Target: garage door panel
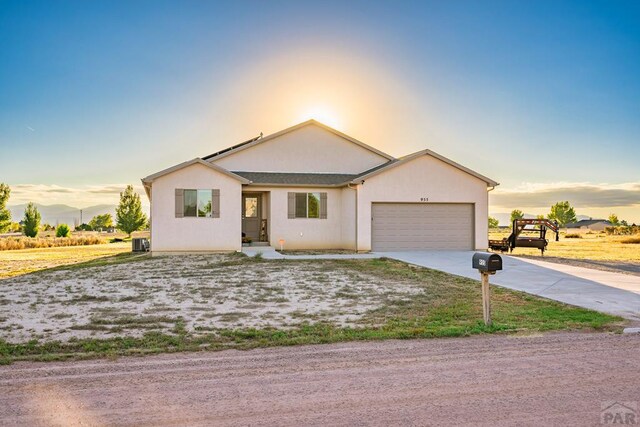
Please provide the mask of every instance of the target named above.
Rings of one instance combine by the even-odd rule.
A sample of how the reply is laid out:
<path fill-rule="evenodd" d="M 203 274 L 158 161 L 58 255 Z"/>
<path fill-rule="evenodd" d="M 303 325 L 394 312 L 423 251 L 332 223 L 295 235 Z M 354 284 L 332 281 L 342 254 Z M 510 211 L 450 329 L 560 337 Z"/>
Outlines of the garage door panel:
<path fill-rule="evenodd" d="M 379 251 L 402 250 L 453 249 L 468 250 L 473 249 L 473 225 L 474 221 L 473 204 L 430 204 L 408 203 L 372 203 L 372 249 Z"/>

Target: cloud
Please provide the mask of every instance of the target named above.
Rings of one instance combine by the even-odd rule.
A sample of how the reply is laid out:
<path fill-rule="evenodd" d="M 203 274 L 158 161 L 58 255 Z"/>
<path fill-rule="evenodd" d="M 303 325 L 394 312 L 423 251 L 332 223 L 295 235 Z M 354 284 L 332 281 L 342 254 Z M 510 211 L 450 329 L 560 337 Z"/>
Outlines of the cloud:
<path fill-rule="evenodd" d="M 79 208 L 101 204 L 107 204 L 114 205 L 118 203 L 119 199 L 119 193 L 125 189 L 126 184 L 115 184 L 69 187 L 65 187 L 53 184 L 14 184 L 10 185 L 11 191 L 9 205 L 16 205 L 30 202 L 34 202 L 42 205 L 63 204 Z M 141 197 L 143 205 L 148 205 L 148 199 L 141 184 L 133 187 L 134 189 Z"/>
<path fill-rule="evenodd" d="M 13 195 L 31 192 L 46 193 L 73 193 L 73 189 L 62 187 L 55 185 L 45 185 L 23 184 L 19 184 L 17 185 L 12 185 L 11 190 Z"/>
<path fill-rule="evenodd" d="M 118 194 L 123 191 L 126 186 L 120 185 L 112 185 L 110 186 L 105 186 L 98 188 L 94 188 L 87 191 L 94 194 Z M 142 187 L 140 187 L 136 190 L 142 190 Z M 134 189 L 136 189 L 136 186 L 134 186 Z"/>
<path fill-rule="evenodd" d="M 501 207 L 510 209 L 515 207 L 524 208 L 549 207 L 557 202 L 567 200 L 575 207 L 584 208 L 631 207 L 635 205 L 640 205 L 640 182 L 616 184 L 570 183 L 563 182 L 550 184 L 528 183 L 514 189 L 497 189 L 490 193 L 490 203 L 492 207 Z"/>

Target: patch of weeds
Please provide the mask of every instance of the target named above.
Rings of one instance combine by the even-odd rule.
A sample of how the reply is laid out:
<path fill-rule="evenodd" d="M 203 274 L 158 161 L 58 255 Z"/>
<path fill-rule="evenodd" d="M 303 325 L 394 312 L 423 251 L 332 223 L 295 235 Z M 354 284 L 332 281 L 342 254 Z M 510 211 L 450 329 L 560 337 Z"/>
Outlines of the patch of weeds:
<path fill-rule="evenodd" d="M 189 311 L 193 311 L 198 312 L 202 311 L 204 312 L 211 311 L 211 307 L 207 306 L 192 306 L 188 308 Z"/>
<path fill-rule="evenodd" d="M 142 302 L 146 300 L 148 298 L 143 295 L 128 295 L 126 296 L 120 297 L 117 302 Z"/>
<path fill-rule="evenodd" d="M 250 315 L 249 313 L 241 312 L 225 312 L 227 313 L 223 313 L 215 314 L 214 317 L 216 317 L 221 321 L 226 323 L 233 322 L 237 321 L 243 318 L 249 317 Z"/>
<path fill-rule="evenodd" d="M 80 296 L 64 302 L 64 304 L 68 304 L 67 305 L 71 304 L 87 302 L 105 302 L 110 301 L 110 298 L 106 296 L 100 296 L 85 294 L 80 295 Z"/>
<path fill-rule="evenodd" d="M 166 316 L 122 316 L 124 317 L 110 318 L 106 318 L 92 317 L 89 324 L 85 325 L 80 325 L 85 329 L 95 327 L 96 330 L 109 330 L 113 328 L 126 329 L 161 329 L 166 327 L 166 324 L 174 324 L 178 319 Z M 99 329 L 103 327 L 106 329 Z"/>
<path fill-rule="evenodd" d="M 139 317 L 135 316 L 126 316 L 120 318 L 114 319 L 109 322 L 112 324 L 126 325 L 129 324 L 139 324 L 162 323 L 174 323 L 178 319 L 167 316 L 143 316 Z"/>
<path fill-rule="evenodd" d="M 318 320 L 322 317 L 317 313 L 311 313 L 306 311 L 298 310 L 294 310 L 296 311 L 289 312 L 288 315 L 293 319 Z"/>
<path fill-rule="evenodd" d="M 187 332 L 185 324 L 183 319 L 178 319 L 175 323 L 175 325 L 172 331 L 174 334 L 182 336 L 186 336 Z"/>
<path fill-rule="evenodd" d="M 51 318 L 59 320 L 61 319 L 72 318 L 73 316 L 72 314 L 66 313 L 57 313 L 53 315 L 52 314 Z"/>
<path fill-rule="evenodd" d="M 111 329 L 107 326 L 98 324 L 90 323 L 86 323 L 88 324 L 74 325 L 70 326 L 69 329 L 74 330 L 80 330 L 99 331 L 108 331 Z"/>
<path fill-rule="evenodd" d="M 290 302 L 288 298 L 280 296 L 275 296 L 271 295 L 267 294 L 269 295 L 263 295 L 258 297 L 254 299 L 254 302 L 265 303 L 286 303 Z"/>
<path fill-rule="evenodd" d="M 352 299 L 357 299 L 359 296 L 353 289 L 347 286 L 344 286 L 335 293 L 335 297 L 337 298 Z"/>
<path fill-rule="evenodd" d="M 92 309 L 92 312 L 95 313 L 102 315 L 118 316 L 129 315 L 129 313 L 123 312 L 122 307 L 118 307 L 109 306 L 105 307 L 97 307 Z"/>

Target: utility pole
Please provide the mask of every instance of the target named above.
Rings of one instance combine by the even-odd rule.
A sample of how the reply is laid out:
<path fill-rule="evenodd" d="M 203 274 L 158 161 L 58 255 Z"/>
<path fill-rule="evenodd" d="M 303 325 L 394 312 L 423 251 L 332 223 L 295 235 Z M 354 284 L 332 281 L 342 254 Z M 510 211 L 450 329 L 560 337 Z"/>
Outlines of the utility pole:
<path fill-rule="evenodd" d="M 84 224 L 83 223 L 83 212 L 81 208 L 80 210 L 80 225 Z"/>

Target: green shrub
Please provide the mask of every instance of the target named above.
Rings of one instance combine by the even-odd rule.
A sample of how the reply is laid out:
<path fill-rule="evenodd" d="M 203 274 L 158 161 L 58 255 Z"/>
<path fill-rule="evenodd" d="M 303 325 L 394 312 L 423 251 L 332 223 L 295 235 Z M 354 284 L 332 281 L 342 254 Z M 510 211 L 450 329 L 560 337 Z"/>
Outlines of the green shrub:
<path fill-rule="evenodd" d="M 68 225 L 66 224 L 59 224 L 56 230 L 56 237 L 62 238 L 63 237 L 69 237 L 70 235 L 70 231 L 71 231 Z"/>
<path fill-rule="evenodd" d="M 23 230 L 25 235 L 32 238 L 37 236 L 40 226 L 41 216 L 39 212 L 34 204 L 30 202 L 25 209 L 23 223 L 24 223 Z"/>

